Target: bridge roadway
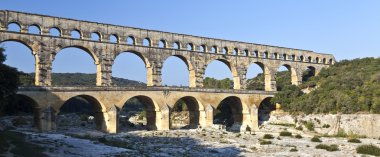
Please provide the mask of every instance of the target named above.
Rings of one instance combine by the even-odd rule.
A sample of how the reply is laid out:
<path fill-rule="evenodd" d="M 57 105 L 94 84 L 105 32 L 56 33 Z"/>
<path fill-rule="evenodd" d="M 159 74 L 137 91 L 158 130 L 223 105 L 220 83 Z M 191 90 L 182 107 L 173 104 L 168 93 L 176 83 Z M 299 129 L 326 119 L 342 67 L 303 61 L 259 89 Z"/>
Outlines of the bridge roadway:
<path fill-rule="evenodd" d="M 263 100 L 274 96 L 275 92 L 271 91 L 240 90 L 232 89 L 213 89 L 193 88 L 171 87 L 77 87 L 34 87 L 19 87 L 18 95 L 25 98 L 35 107 L 35 119 L 39 130 L 44 131 L 57 129 L 56 122 L 58 113 L 65 102 L 74 97 L 80 97 L 95 105 L 95 121 L 97 125 L 97 129 L 105 132 L 116 133 L 118 129 L 118 113 L 125 103 L 132 98 L 136 98 L 144 104 L 144 109 L 147 114 L 147 125 L 150 129 L 163 130 L 169 130 L 170 117 L 169 115 L 171 110 L 177 101 L 182 100 L 186 103 L 190 114 L 190 125 L 194 126 L 209 127 L 213 124 L 213 113 L 218 106 L 223 102 L 228 104 L 231 109 L 234 122 L 233 127 L 238 130 L 243 131 L 249 126 L 253 130 L 258 129 L 258 108 Z"/>

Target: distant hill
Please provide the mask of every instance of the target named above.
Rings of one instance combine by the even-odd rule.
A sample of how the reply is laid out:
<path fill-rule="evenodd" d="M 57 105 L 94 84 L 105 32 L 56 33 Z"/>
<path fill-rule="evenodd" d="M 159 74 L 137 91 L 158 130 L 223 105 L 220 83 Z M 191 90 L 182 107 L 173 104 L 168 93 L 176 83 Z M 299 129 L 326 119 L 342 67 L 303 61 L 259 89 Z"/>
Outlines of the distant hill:
<path fill-rule="evenodd" d="M 96 74 L 73 73 L 53 73 L 52 76 L 52 85 L 55 86 L 95 86 L 96 82 Z M 146 84 L 142 82 L 131 80 L 121 78 L 113 77 L 112 78 L 113 84 L 119 86 L 146 86 Z M 34 85 L 34 73 L 23 73 L 20 77 L 20 81 L 23 87 L 24 86 L 29 86 Z"/>
<path fill-rule="evenodd" d="M 328 68 L 321 70 L 318 76 L 312 77 L 299 86 L 285 86 L 283 90 L 277 94 L 272 101 L 275 102 L 280 103 L 285 111 L 292 112 L 317 113 L 355 113 L 359 112 L 372 113 L 380 113 L 380 58 L 362 58 L 364 59 L 344 60 L 336 63 Z M 305 88 L 308 87 L 317 87 L 308 94 L 300 92 L 301 88 Z"/>

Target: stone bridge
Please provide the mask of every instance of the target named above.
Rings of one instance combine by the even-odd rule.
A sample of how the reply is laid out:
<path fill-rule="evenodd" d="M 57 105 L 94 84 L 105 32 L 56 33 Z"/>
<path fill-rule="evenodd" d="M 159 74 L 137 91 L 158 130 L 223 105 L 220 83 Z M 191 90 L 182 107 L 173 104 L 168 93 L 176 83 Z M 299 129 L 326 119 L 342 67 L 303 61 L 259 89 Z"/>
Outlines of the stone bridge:
<path fill-rule="evenodd" d="M 335 62 L 334 56 L 330 54 L 316 53 L 311 51 L 227 40 L 203 37 L 122 26 L 57 17 L 2 10 L 0 14 L 0 42 L 11 41 L 19 42 L 29 47 L 35 58 L 35 85 L 41 87 L 21 88 L 19 93 L 28 96 L 35 101 L 39 108 L 44 112 L 47 106 L 54 113 L 59 112 L 59 107 L 69 98 L 76 95 L 83 96 L 101 107 L 99 110 L 102 114 L 106 121 L 102 125 L 102 130 L 115 133 L 117 120 L 110 112 L 115 110 L 130 97 L 138 97 L 151 106 L 150 110 L 155 120 L 154 125 L 156 129 L 167 129 L 167 114 L 170 107 L 180 98 L 184 98 L 196 106 L 200 125 L 205 126 L 210 125 L 212 118 L 207 117 L 208 111 L 217 106 L 222 100 L 231 98 L 235 104 L 236 113 L 242 113 L 241 119 L 244 125 L 257 126 L 257 107 L 265 97 L 272 97 L 277 88 L 275 78 L 278 68 L 284 65 L 291 73 L 291 83 L 298 86 L 302 81 L 302 73 L 307 69 L 313 70 L 316 75 L 321 69 L 327 67 Z M 55 57 L 61 50 L 70 47 L 79 48 L 90 54 L 97 68 L 96 87 L 50 87 L 52 82 L 51 71 Z M 145 64 L 147 75 L 147 89 L 113 87 L 112 80 L 112 65 L 119 54 L 127 52 L 137 54 Z M 189 74 L 189 89 L 161 87 L 161 71 L 164 61 L 171 56 L 175 56 L 181 59 L 187 66 Z M 233 76 L 234 90 L 218 90 L 202 89 L 205 70 L 208 64 L 215 60 L 221 61 L 228 66 Z M 265 91 L 246 91 L 246 77 L 247 69 L 252 64 L 258 64 L 264 72 Z M 7 27 L 12 24 L 19 26 L 19 31 L 9 31 Z M 28 31 L 31 26 L 39 28 L 39 34 L 33 34 Z M 42 125 L 47 131 L 55 126 Z M 54 29 L 60 34 L 56 35 L 51 33 Z M 80 34 L 78 38 L 71 36 L 75 33 Z M 53 118 L 54 122 L 54 116 L 45 116 L 45 118 Z"/>

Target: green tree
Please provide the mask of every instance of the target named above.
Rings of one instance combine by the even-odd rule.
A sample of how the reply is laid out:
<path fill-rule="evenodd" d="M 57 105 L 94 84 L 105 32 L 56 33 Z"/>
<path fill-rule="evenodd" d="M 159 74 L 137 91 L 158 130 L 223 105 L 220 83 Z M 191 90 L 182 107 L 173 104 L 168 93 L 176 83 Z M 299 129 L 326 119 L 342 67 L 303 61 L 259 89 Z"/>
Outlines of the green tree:
<path fill-rule="evenodd" d="M 5 49 L 1 47 L 0 48 L 0 116 L 2 113 L 2 109 L 11 102 L 14 97 L 15 93 L 16 94 L 19 84 L 19 80 L 18 78 L 19 74 L 16 68 L 11 67 L 4 64 L 4 62 L 6 59 L 6 57 L 4 53 Z"/>

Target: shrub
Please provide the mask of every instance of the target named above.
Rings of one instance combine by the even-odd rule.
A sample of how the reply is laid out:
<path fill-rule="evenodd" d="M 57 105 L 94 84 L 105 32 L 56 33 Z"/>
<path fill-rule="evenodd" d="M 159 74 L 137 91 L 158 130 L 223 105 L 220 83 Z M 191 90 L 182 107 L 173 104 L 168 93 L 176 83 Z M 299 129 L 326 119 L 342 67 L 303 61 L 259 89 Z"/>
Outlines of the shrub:
<path fill-rule="evenodd" d="M 361 140 L 354 138 L 350 139 L 349 138 L 348 142 L 353 143 L 361 143 Z"/>
<path fill-rule="evenodd" d="M 318 136 L 313 136 L 315 137 L 311 138 L 311 141 L 314 142 L 322 142 Z"/>
<path fill-rule="evenodd" d="M 298 151 L 297 148 L 294 148 L 290 149 L 290 152 L 297 152 Z"/>
<path fill-rule="evenodd" d="M 380 148 L 374 145 L 360 145 L 362 146 L 358 146 L 356 149 L 357 153 L 362 154 L 372 155 L 376 156 L 380 156 Z"/>
<path fill-rule="evenodd" d="M 344 129 L 339 129 L 336 135 L 334 136 L 339 137 L 348 137 L 348 135 L 345 131 Z"/>
<path fill-rule="evenodd" d="M 280 134 L 280 136 L 292 136 L 292 133 L 291 133 L 287 131 L 281 131 Z"/>
<path fill-rule="evenodd" d="M 295 138 L 299 139 L 303 138 L 300 134 L 297 134 L 296 136 L 295 134 Z"/>
<path fill-rule="evenodd" d="M 303 128 L 300 124 L 300 126 L 298 126 L 294 129 L 300 130 L 303 130 Z"/>
<path fill-rule="evenodd" d="M 314 148 L 319 149 L 324 149 L 328 151 L 338 151 L 339 149 L 338 150 L 338 145 L 333 144 L 331 145 L 319 144 Z"/>
<path fill-rule="evenodd" d="M 269 134 L 265 134 L 263 137 L 263 139 L 273 139 L 274 138 L 273 135 Z"/>
<path fill-rule="evenodd" d="M 261 142 L 260 140 L 260 145 L 268 145 L 273 143 L 270 141 L 262 140 Z"/>
<path fill-rule="evenodd" d="M 330 125 L 329 124 L 325 124 L 321 127 L 324 128 L 330 128 Z"/>
<path fill-rule="evenodd" d="M 314 123 L 310 121 L 308 121 L 305 125 L 306 128 L 310 131 L 314 131 Z"/>

